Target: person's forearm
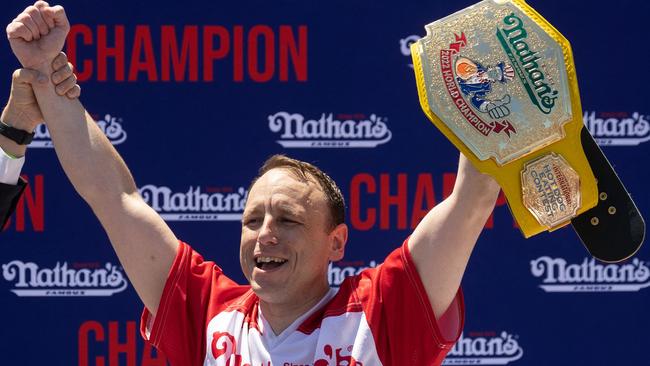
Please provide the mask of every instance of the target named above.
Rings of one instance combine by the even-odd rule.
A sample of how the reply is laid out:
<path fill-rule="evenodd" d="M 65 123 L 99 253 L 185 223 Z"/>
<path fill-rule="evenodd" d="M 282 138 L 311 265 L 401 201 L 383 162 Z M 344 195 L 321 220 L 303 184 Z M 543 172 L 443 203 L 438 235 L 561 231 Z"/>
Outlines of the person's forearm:
<path fill-rule="evenodd" d="M 500 188 L 493 179 L 480 173 L 472 167 L 467 159 L 460 157 L 458 175 L 452 194 L 428 213 L 417 226 L 409 240 L 409 248 L 428 295 L 431 304 L 437 318 L 443 314 L 455 296 L 472 251 L 487 219 L 492 211 Z"/>
<path fill-rule="evenodd" d="M 493 210 L 500 188 L 494 179 L 477 171 L 471 167 L 467 166 L 460 170 L 450 198 L 454 201 L 455 209 L 464 214 L 469 222 L 473 225 L 473 221 L 478 221 L 477 232 L 481 231 L 485 222 Z M 469 161 L 464 161 L 463 164 L 468 165 Z"/>
<path fill-rule="evenodd" d="M 56 94 L 52 84 L 34 86 L 34 91 L 52 138 L 58 158 L 68 177 L 77 191 L 93 208 L 106 202 L 112 202 L 123 193 L 130 194 L 137 191 L 134 181 L 124 162 L 105 136 L 78 100 L 71 100 Z M 38 70 L 49 74 L 52 70 Z"/>

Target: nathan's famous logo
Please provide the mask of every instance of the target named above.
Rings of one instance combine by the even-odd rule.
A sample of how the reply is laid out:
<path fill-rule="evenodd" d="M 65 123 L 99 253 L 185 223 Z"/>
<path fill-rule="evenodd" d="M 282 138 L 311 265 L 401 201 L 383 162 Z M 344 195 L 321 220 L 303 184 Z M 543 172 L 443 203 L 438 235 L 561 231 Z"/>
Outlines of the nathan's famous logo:
<path fill-rule="evenodd" d="M 368 268 L 374 268 L 378 265 L 375 260 L 371 260 L 367 265 L 362 261 L 354 261 L 350 262 L 344 261 L 339 261 L 334 263 L 330 263 L 328 267 L 328 279 L 330 286 L 335 287 L 340 286 L 347 277 L 356 275 Z"/>
<path fill-rule="evenodd" d="M 467 122 L 471 124 L 477 131 L 486 136 L 493 132 L 498 133 L 502 132 L 509 137 L 511 133 L 516 133 L 514 126 L 506 118 L 510 113 L 510 95 L 506 94 L 496 97 L 492 96 L 494 82 L 505 83 L 511 80 L 514 74 L 512 67 L 501 62 L 494 66 L 485 66 L 467 57 L 462 56 L 461 52 L 467 44 L 466 35 L 462 32 L 460 36 L 455 33 L 455 42 L 451 43 L 448 49 L 440 50 L 440 66 L 445 87 L 453 101 L 453 102 Z M 475 111 L 489 116 L 492 120 L 484 121 Z M 471 106 L 466 102 L 465 97 L 470 100 Z"/>
<path fill-rule="evenodd" d="M 367 117 L 363 114 L 344 114 L 322 113 L 319 119 L 306 119 L 303 115 L 298 113 L 279 112 L 268 116 L 269 127 L 272 132 L 281 134 L 278 143 L 286 148 L 372 148 L 390 141 L 392 134 L 386 124 L 386 118 L 372 114 Z"/>
<path fill-rule="evenodd" d="M 503 19 L 505 27 L 497 30 L 496 35 L 510 60 L 531 101 L 539 110 L 545 114 L 549 114 L 552 110 L 558 95 L 558 91 L 554 90 L 547 84 L 545 75 L 537 62 L 540 58 L 536 51 L 532 50 L 526 41 L 528 34 L 521 19 L 512 13 Z"/>
<path fill-rule="evenodd" d="M 503 330 L 499 335 L 493 332 L 469 332 L 467 336 L 464 332 L 448 354 L 442 364 L 445 365 L 506 365 L 522 358 L 524 351 L 517 341 L 517 337 Z"/>
<path fill-rule="evenodd" d="M 67 262 L 58 263 L 52 268 L 43 268 L 36 263 L 15 260 L 2 265 L 2 275 L 5 281 L 16 282 L 11 292 L 21 297 L 70 297 L 93 296 L 109 296 L 124 291 L 128 285 L 126 278 L 121 268 L 108 262 L 103 267 L 98 263 L 76 263 L 69 266 Z"/>
<path fill-rule="evenodd" d="M 402 55 L 409 58 L 409 61 L 408 66 L 413 69 L 412 58 L 410 48 L 412 44 L 419 40 L 421 37 L 418 35 L 410 35 L 405 38 L 400 39 L 399 43 L 400 45 L 400 51 Z"/>
<path fill-rule="evenodd" d="M 212 334 L 211 338 L 209 354 L 213 360 L 228 366 L 252 366 L 251 361 L 246 359 L 246 357 L 237 353 L 237 341 L 234 336 L 227 332 L 223 332 L 217 331 Z M 350 355 L 344 355 L 344 353 L 348 353 L 352 351 L 352 346 L 343 347 L 335 347 L 329 344 L 324 344 L 322 352 L 324 358 L 319 359 L 314 362 L 313 366 L 336 366 L 340 365 L 353 366 L 363 366 L 363 363 L 357 361 Z M 255 365 L 270 366 L 272 361 L 268 360 L 260 363 L 255 363 Z M 285 361 L 284 365 L 289 365 L 302 366 L 303 362 L 290 363 Z"/>
<path fill-rule="evenodd" d="M 531 261 L 531 273 L 536 277 L 542 278 L 541 288 L 547 292 L 635 292 L 650 286 L 650 269 L 646 263 L 636 258 L 625 264 L 600 264 L 593 258 L 586 258 L 580 263 L 569 264 L 564 258 L 553 258 L 544 256 Z"/>
<path fill-rule="evenodd" d="M 98 126 L 114 146 L 122 143 L 127 140 L 127 134 L 122 125 L 122 118 L 114 117 L 107 113 L 102 120 L 97 119 L 96 122 Z M 53 145 L 49 131 L 46 124 L 39 124 L 34 132 L 35 133 L 33 141 L 29 145 L 30 148 L 53 148 Z"/>
<path fill-rule="evenodd" d="M 626 112 L 592 112 L 584 111 L 583 120 L 585 125 L 592 135 L 597 143 L 602 146 L 635 146 L 650 140 L 650 123 L 646 119 L 647 115 L 643 115 L 637 112 L 630 114 Z"/>
<path fill-rule="evenodd" d="M 185 192 L 174 192 L 168 187 L 149 184 L 139 188 L 139 192 L 143 199 L 166 221 L 237 221 L 241 220 L 248 192 L 243 186 L 236 189 L 229 187 L 207 187 L 204 192 L 200 186 L 190 186 Z"/>

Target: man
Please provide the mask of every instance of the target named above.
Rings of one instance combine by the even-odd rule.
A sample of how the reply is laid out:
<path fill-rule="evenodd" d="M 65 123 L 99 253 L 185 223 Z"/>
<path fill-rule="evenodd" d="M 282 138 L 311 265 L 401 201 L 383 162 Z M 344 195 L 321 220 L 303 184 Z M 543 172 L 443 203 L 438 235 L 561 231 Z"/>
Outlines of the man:
<path fill-rule="evenodd" d="M 60 99 L 49 86 L 34 84 L 33 89 L 46 120 L 62 166 L 77 191 L 91 207 L 103 226 L 124 268 L 145 306 L 141 330 L 144 337 L 165 353 L 174 366 L 197 365 L 439 365 L 461 332 L 463 309 L 459 286 L 466 264 L 480 232 L 495 203 L 499 188 L 492 179 L 479 173 L 461 156 L 455 189 L 451 196 L 428 213 L 405 243 L 388 256 L 382 265 L 346 280 L 338 291 L 329 289 L 327 282 L 327 264 L 343 257 L 349 229 L 343 221 L 343 199 L 335 182 L 313 165 L 278 155 L 268 160 L 251 186 L 243 215 L 239 262 L 250 285 L 240 286 L 229 280 L 215 264 L 205 261 L 185 243 L 179 241 L 159 215 L 142 200 L 126 165 L 77 100 Z M 12 49 L 22 65 L 44 72 L 49 61 L 62 48 L 69 25 L 62 7 L 38 1 L 6 28 Z"/>
<path fill-rule="evenodd" d="M 60 53 L 53 61 L 51 66 L 54 71 L 49 78 L 33 70 L 25 69 L 16 70 L 12 77 L 12 85 L 9 100 L 0 117 L 0 231 L 5 225 L 12 213 L 27 183 L 19 177 L 23 165 L 26 148 L 37 125 L 44 121 L 30 84 L 35 83 L 48 83 L 48 79 L 52 80 L 57 94 L 73 99 L 80 96 L 80 88 L 76 83 L 76 78 L 72 71 L 72 67 L 64 53 Z"/>

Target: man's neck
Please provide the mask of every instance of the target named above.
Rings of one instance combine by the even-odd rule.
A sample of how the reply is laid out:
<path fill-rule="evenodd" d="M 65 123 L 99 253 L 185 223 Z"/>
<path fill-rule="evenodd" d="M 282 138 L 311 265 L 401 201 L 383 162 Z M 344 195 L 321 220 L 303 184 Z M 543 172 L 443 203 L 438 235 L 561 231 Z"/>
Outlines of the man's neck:
<path fill-rule="evenodd" d="M 271 327 L 273 332 L 277 335 L 281 334 L 285 330 L 297 319 L 316 305 L 329 291 L 329 287 L 325 287 L 321 291 L 317 292 L 309 298 L 301 298 L 301 301 L 296 301 L 285 303 L 267 303 L 260 299 L 260 307 L 265 319 Z"/>

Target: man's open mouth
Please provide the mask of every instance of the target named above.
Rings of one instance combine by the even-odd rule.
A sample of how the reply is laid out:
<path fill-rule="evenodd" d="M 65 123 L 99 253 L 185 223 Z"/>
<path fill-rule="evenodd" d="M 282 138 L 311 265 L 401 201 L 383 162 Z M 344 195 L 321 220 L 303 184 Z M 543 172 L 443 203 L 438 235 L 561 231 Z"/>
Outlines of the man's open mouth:
<path fill-rule="evenodd" d="M 275 269 L 283 265 L 288 260 L 282 258 L 274 257 L 261 256 L 256 258 L 255 259 L 255 263 L 257 268 L 261 269 L 266 271 Z"/>

